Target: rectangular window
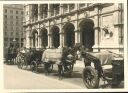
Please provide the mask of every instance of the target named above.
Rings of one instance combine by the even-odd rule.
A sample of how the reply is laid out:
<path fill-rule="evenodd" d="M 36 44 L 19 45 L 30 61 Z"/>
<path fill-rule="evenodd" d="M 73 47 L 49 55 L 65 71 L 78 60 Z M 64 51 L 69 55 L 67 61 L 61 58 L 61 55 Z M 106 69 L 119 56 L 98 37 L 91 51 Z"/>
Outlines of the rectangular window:
<path fill-rule="evenodd" d="M 16 32 L 16 36 L 20 35 L 18 34 L 20 33 Z"/>
<path fill-rule="evenodd" d="M 75 6 L 75 4 L 69 4 L 69 9 L 70 11 L 74 10 Z"/>
<path fill-rule="evenodd" d="M 11 27 L 11 30 L 13 30 L 13 27 Z"/>
<path fill-rule="evenodd" d="M 7 9 L 5 9 L 5 13 L 7 13 Z"/>
<path fill-rule="evenodd" d="M 5 18 L 7 18 L 7 15 L 4 15 Z"/>
<path fill-rule="evenodd" d="M 64 13 L 67 12 L 68 12 L 68 5 L 67 4 L 63 4 L 63 9 Z"/>
<path fill-rule="evenodd" d="M 17 20 L 16 25 L 19 25 L 18 21 Z"/>
<path fill-rule="evenodd" d="M 7 28 L 7 26 L 3 26 L 5 27 L 6 30 Z"/>
<path fill-rule="evenodd" d="M 13 21 L 10 21 L 10 25 L 13 25 Z"/>
<path fill-rule="evenodd" d="M 16 27 L 16 31 L 20 30 L 18 29 L 20 28 Z"/>
<path fill-rule="evenodd" d="M 13 10 L 10 10 L 10 13 L 13 14 Z"/>
<path fill-rule="evenodd" d="M 7 35 L 7 32 L 5 30 L 5 35 Z"/>
<path fill-rule="evenodd" d="M 8 38 L 3 38 L 5 39 L 3 40 L 7 42 L 8 40 Z"/>
<path fill-rule="evenodd" d="M 7 21 L 5 21 L 4 22 L 7 26 Z"/>
<path fill-rule="evenodd" d="M 21 15 L 23 15 L 23 11 L 21 11 Z"/>
<path fill-rule="evenodd" d="M 79 8 L 81 8 L 85 7 L 85 4 L 81 4 L 83 3 L 79 4 Z"/>
<path fill-rule="evenodd" d="M 13 19 L 13 16 L 10 16 L 11 19 Z"/>
<path fill-rule="evenodd" d="M 16 11 L 16 14 L 18 14 L 18 11 Z"/>
<path fill-rule="evenodd" d="M 16 19 L 18 19 L 18 16 L 16 16 Z"/>
<path fill-rule="evenodd" d="M 11 35 L 13 35 L 13 32 L 11 32 Z"/>

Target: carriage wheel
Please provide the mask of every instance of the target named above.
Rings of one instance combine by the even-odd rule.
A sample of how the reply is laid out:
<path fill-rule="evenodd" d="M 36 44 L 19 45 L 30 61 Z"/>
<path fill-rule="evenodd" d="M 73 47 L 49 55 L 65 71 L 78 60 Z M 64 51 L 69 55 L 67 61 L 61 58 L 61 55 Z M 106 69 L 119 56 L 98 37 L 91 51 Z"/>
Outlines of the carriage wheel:
<path fill-rule="evenodd" d="M 17 66 L 20 70 L 22 67 L 21 62 L 21 58 L 19 58 L 19 60 L 17 62 Z"/>
<path fill-rule="evenodd" d="M 18 68 L 22 69 L 23 67 L 23 66 L 22 62 L 18 62 L 17 64 Z"/>
<path fill-rule="evenodd" d="M 65 68 L 63 65 L 64 70 L 64 73 L 70 77 L 72 76 L 72 75 L 74 64 L 69 64 L 65 65 Z"/>
<path fill-rule="evenodd" d="M 19 67 L 20 69 L 24 69 L 25 64 L 25 60 L 24 59 L 20 59 L 19 62 Z"/>
<path fill-rule="evenodd" d="M 89 66 L 85 67 L 85 69 L 83 70 L 83 74 L 82 75 L 83 81 L 87 88 L 91 89 L 94 88 L 98 88 L 99 86 L 99 78 L 97 72 L 93 67 Z"/>
<path fill-rule="evenodd" d="M 34 61 L 32 61 L 30 65 L 30 69 L 33 73 L 34 71 L 37 72 L 37 67 L 38 69 L 37 63 Z"/>

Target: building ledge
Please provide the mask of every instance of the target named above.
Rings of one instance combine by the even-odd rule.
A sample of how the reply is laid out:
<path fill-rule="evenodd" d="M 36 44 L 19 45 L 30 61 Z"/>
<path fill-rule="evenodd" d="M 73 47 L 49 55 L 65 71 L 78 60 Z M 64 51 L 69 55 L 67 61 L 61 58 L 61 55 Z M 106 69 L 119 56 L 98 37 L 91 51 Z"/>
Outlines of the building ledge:
<path fill-rule="evenodd" d="M 95 45 L 91 48 L 99 49 L 98 48 L 102 49 L 100 48 L 104 49 L 105 48 L 115 49 L 116 47 L 117 49 L 120 48 L 124 48 L 124 46 L 122 45 L 101 45 L 97 46 L 99 45 Z"/>

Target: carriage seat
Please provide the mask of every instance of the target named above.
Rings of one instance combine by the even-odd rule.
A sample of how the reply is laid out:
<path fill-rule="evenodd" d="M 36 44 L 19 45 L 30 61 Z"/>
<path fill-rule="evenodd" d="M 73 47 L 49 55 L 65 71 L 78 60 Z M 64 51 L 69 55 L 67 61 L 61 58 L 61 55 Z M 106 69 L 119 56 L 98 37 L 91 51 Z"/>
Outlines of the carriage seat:
<path fill-rule="evenodd" d="M 121 55 L 113 53 L 109 51 L 102 51 L 100 52 L 88 52 L 90 55 L 100 60 L 102 68 L 105 69 L 112 69 L 112 60 L 114 60 L 121 57 L 119 56 Z"/>

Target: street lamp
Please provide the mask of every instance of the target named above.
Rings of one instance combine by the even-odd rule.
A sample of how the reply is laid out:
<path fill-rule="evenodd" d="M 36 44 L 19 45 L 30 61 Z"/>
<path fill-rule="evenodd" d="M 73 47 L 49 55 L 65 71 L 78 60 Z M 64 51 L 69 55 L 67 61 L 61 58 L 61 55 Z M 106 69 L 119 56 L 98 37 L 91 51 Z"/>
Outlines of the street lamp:
<path fill-rule="evenodd" d="M 16 39 L 14 37 L 13 41 L 14 49 L 16 46 Z"/>

